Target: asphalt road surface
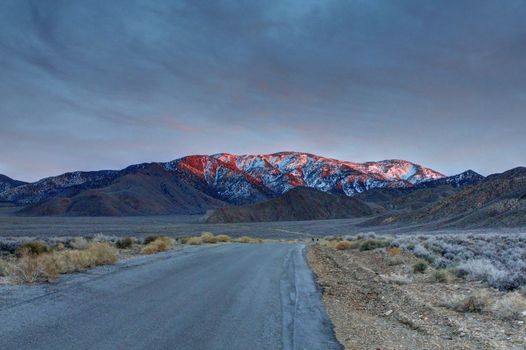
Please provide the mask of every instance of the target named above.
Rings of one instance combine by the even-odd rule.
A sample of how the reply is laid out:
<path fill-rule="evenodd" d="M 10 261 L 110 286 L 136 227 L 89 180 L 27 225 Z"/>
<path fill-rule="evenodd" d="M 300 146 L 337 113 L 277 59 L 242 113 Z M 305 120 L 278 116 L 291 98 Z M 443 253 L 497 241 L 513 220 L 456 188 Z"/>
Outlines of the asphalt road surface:
<path fill-rule="evenodd" d="M 304 257 L 305 247 L 301 245 L 264 243 L 266 244 L 232 244 L 210 247 L 190 247 L 156 255 L 125 260 L 113 266 L 94 269 L 87 272 L 62 277 L 58 283 L 29 286 L 0 286 L 0 349 L 223 349 L 227 350 L 282 349 L 300 349 L 329 350 L 343 348 L 335 339 L 331 323 L 322 304 L 320 291 L 316 287 Z"/>

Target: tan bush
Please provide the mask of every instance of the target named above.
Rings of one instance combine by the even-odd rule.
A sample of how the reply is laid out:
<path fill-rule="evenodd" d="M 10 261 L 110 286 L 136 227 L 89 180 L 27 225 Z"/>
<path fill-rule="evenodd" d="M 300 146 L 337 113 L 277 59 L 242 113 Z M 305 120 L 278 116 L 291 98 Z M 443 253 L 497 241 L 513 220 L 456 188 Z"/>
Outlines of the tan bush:
<path fill-rule="evenodd" d="M 219 234 L 221 235 L 217 235 L 216 238 L 218 242 L 229 242 L 231 241 L 231 237 L 227 235 L 223 234 Z"/>
<path fill-rule="evenodd" d="M 239 237 L 237 240 L 238 243 L 255 243 L 255 240 L 253 238 L 246 236 L 241 236 L 243 237 Z"/>
<path fill-rule="evenodd" d="M 166 251 L 173 247 L 175 244 L 175 240 L 169 237 L 165 236 L 161 236 L 159 237 L 142 248 L 141 252 L 144 254 L 152 254 L 161 252 Z"/>
<path fill-rule="evenodd" d="M 518 292 L 510 293 L 499 299 L 491 306 L 491 312 L 498 318 L 506 320 L 521 320 L 526 318 L 526 298 Z"/>
<path fill-rule="evenodd" d="M 339 242 L 335 245 L 335 249 L 340 250 L 346 250 L 351 249 L 353 245 L 352 242 L 345 240 Z"/>
<path fill-rule="evenodd" d="M 60 272 L 59 266 L 58 266 L 51 260 L 47 258 L 52 254 L 35 255 L 29 254 L 21 257 L 13 266 L 11 277 L 15 283 L 24 283 L 47 282 L 57 279 Z"/>
<path fill-rule="evenodd" d="M 118 250 L 106 243 L 94 243 L 84 250 L 72 250 L 58 251 L 37 255 L 28 254 L 23 256 L 14 263 L 10 277 L 17 283 L 49 282 L 56 279 L 62 273 L 69 273 L 83 270 L 100 265 L 112 264 L 116 262 L 118 258 Z"/>
<path fill-rule="evenodd" d="M 86 250 L 91 259 L 94 266 L 98 265 L 113 264 L 118 260 L 118 250 L 107 243 L 94 243 Z"/>
<path fill-rule="evenodd" d="M 400 247 L 389 247 L 391 248 L 387 248 L 387 252 L 389 256 L 397 256 L 401 254 L 401 250 L 402 251 Z"/>
<path fill-rule="evenodd" d="M 201 245 L 203 243 L 200 237 L 190 237 L 186 242 L 186 244 L 193 245 Z"/>
<path fill-rule="evenodd" d="M 491 303 L 491 298 L 487 292 L 483 290 L 479 291 L 475 291 L 469 295 L 464 297 L 458 298 L 454 298 L 450 303 L 446 304 L 446 306 L 457 311 L 462 312 L 480 312 L 484 311 L 488 308 Z"/>
<path fill-rule="evenodd" d="M 201 241 L 204 243 L 214 244 L 217 243 L 217 238 L 211 233 L 207 232 L 203 232 L 201 235 Z"/>

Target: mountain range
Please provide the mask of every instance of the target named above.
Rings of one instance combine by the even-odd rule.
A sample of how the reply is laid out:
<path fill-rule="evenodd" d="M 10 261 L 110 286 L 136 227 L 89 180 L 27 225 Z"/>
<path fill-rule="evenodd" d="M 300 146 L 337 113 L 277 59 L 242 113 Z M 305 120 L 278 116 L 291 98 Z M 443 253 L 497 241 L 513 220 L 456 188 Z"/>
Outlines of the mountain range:
<path fill-rule="evenodd" d="M 0 200 L 25 207 L 19 213 L 27 215 L 137 215 L 160 214 L 190 214 L 203 213 L 209 209 L 225 206 L 249 204 L 277 197 L 296 187 L 311 187 L 327 193 L 350 196 L 375 188 L 408 188 L 426 182 L 446 178 L 442 173 L 404 160 L 388 160 L 376 162 L 358 163 L 338 160 L 305 153 L 291 152 L 281 152 L 267 155 L 235 155 L 223 153 L 212 155 L 194 155 L 163 163 L 146 163 L 133 165 L 121 170 L 107 170 L 87 172 L 73 172 L 43 179 L 33 183 L 19 183 L 0 192 Z"/>
<path fill-rule="evenodd" d="M 280 152 L 266 155 L 235 155 L 223 153 L 211 155 L 194 155 L 163 163 L 145 163 L 133 165 L 121 170 L 107 170 L 84 172 L 72 172 L 28 183 L 0 175 L 0 201 L 10 203 L 18 207 L 17 215 L 42 216 L 54 215 L 65 216 L 112 216 L 180 214 L 206 214 L 208 222 L 226 222 L 304 220 L 371 216 L 363 225 L 410 224 L 432 223 L 434 227 L 454 226 L 473 227 L 526 225 L 526 168 L 516 168 L 503 173 L 484 177 L 471 170 L 449 177 L 439 172 L 405 160 L 389 160 L 361 163 L 338 160 L 306 153 Z"/>

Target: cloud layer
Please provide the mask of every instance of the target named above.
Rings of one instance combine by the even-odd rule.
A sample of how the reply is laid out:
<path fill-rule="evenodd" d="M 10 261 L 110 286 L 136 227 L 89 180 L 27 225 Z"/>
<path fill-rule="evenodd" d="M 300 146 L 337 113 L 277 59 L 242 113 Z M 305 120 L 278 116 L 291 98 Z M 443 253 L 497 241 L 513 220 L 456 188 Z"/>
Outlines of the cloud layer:
<path fill-rule="evenodd" d="M 0 3 L 0 172 L 26 181 L 77 169 L 120 168 L 135 162 L 169 160 L 192 153 L 265 153 L 283 150 L 304 151 L 355 161 L 403 158 L 452 174 L 470 168 L 485 174 L 526 164 L 526 20 L 525 1 L 394 1 L 356 0 L 182 1 L 39 1 L 7 0 Z"/>

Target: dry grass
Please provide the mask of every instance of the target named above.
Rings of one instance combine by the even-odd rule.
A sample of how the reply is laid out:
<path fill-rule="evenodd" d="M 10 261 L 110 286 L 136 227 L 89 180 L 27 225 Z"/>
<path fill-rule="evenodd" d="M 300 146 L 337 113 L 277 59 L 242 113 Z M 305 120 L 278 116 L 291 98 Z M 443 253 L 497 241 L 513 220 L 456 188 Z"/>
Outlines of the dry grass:
<path fill-rule="evenodd" d="M 513 292 L 508 294 L 501 298 L 495 301 L 495 303 L 491 306 L 490 311 L 498 318 L 506 320 L 521 320 L 526 318 L 526 298 L 517 292 Z"/>
<path fill-rule="evenodd" d="M 227 235 L 223 234 L 219 234 L 221 235 L 217 235 L 216 238 L 218 242 L 229 242 L 231 241 L 231 237 Z"/>
<path fill-rule="evenodd" d="M 58 278 L 59 274 L 79 271 L 101 265 L 114 264 L 118 259 L 118 250 L 107 243 L 92 243 L 87 249 L 81 250 L 75 250 L 55 251 L 38 255 L 30 254 L 24 255 L 9 267 L 9 277 L 16 283 L 23 283 L 46 282 L 52 281 Z"/>
<path fill-rule="evenodd" d="M 169 237 L 165 236 L 160 236 L 153 241 L 152 241 L 142 248 L 141 252 L 144 254 L 153 254 L 169 250 L 171 248 L 175 245 L 175 240 Z"/>
<path fill-rule="evenodd" d="M 201 239 L 201 237 L 190 237 L 186 242 L 186 244 L 193 245 L 201 245 L 203 243 Z"/>
<path fill-rule="evenodd" d="M 261 239 L 257 239 L 247 236 L 241 236 L 243 237 L 239 237 L 236 241 L 239 243 L 261 243 L 262 241 Z"/>
<path fill-rule="evenodd" d="M 201 240 L 203 243 L 214 244 L 218 242 L 217 238 L 211 233 L 207 232 L 203 232 L 201 235 Z"/>
<path fill-rule="evenodd" d="M 447 307 L 460 312 L 482 312 L 488 309 L 489 306 L 492 302 L 490 295 L 484 290 L 474 291 L 474 292 L 467 296 L 458 298 L 453 298 L 453 300 L 445 305 L 443 305 Z"/>
<path fill-rule="evenodd" d="M 386 250 L 389 256 L 397 256 L 401 254 L 402 250 L 400 247 L 389 247 L 391 248 L 387 248 L 387 250 Z"/>
<path fill-rule="evenodd" d="M 347 250 L 352 248 L 353 247 L 353 243 L 349 241 L 345 240 L 339 242 L 335 245 L 335 249 L 340 250 Z"/>

